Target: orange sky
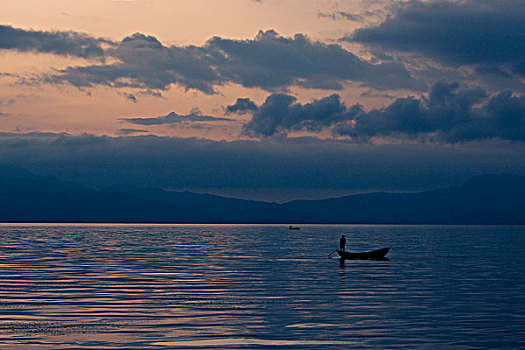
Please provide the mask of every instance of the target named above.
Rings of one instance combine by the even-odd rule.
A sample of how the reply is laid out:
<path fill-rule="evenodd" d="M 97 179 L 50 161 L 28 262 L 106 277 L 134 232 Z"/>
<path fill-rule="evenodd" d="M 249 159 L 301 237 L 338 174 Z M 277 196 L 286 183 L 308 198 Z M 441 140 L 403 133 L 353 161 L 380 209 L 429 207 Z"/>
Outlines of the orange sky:
<path fill-rule="evenodd" d="M 155 36 L 165 45 L 200 45 L 213 36 L 236 39 L 252 39 L 259 30 L 274 29 L 283 36 L 292 36 L 297 33 L 303 33 L 314 39 L 332 42 L 357 26 L 353 22 L 320 17 L 318 14 L 333 11 L 357 11 L 363 9 L 359 1 L 300 0 L 280 1 L 227 0 L 219 1 L 210 0 L 186 1 L 162 0 L 74 0 L 51 0 L 44 2 L 37 0 L 0 0 L 3 15 L 2 24 L 22 29 L 84 32 L 95 37 L 102 37 L 117 41 L 130 34 L 137 32 Z M 115 135 L 119 129 L 132 127 L 120 119 L 128 117 L 145 117 L 165 115 L 172 111 L 184 115 L 197 106 L 204 114 L 222 116 L 225 106 L 234 102 L 237 97 L 249 97 L 257 103 L 263 102 L 270 92 L 257 88 L 247 88 L 231 83 L 218 87 L 218 94 L 212 95 L 174 85 L 160 97 L 141 95 L 136 103 L 125 98 L 126 94 L 137 94 L 138 90 L 97 87 L 80 90 L 71 86 L 52 86 L 48 84 L 20 85 L 20 79 L 28 79 L 73 65 L 90 65 L 94 61 L 48 54 L 19 53 L 3 50 L 0 54 L 0 67 L 4 75 L 0 77 L 0 132 L 27 132 L 38 131 L 65 132 L 74 134 L 89 133 Z M 162 126 L 150 129 L 156 134 L 171 136 L 195 136 L 216 139 L 233 139 L 238 138 L 244 118 L 232 116 L 237 122 L 195 127 L 190 125 Z M 371 90 L 354 84 L 339 92 L 348 103 L 361 103 L 367 105 L 380 105 L 390 100 L 382 98 L 362 98 L 359 94 Z M 331 91 L 291 87 L 289 91 L 303 102 L 329 95 Z M 398 91 L 402 96 L 408 92 Z"/>
<path fill-rule="evenodd" d="M 512 0 L 494 2 L 423 0 L 405 1 L 315 0 L 0 0 L 0 163 L 95 186 L 119 183 L 127 176 L 130 184 L 208 191 L 274 188 L 278 194 L 283 187 L 322 188 L 325 194 L 369 190 L 415 190 L 457 183 L 473 175 L 498 172 L 523 173 L 525 134 L 525 73 L 522 24 L 525 5 Z M 290 183 L 282 185 L 287 175 Z"/>

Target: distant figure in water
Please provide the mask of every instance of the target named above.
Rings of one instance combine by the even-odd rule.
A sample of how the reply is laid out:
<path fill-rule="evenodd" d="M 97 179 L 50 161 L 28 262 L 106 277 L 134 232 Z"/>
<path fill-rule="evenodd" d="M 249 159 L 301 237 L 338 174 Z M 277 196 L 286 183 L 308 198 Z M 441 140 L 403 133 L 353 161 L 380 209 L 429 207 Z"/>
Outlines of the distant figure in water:
<path fill-rule="evenodd" d="M 340 239 L 340 249 L 341 251 L 345 251 L 346 241 L 345 235 L 343 234 Z"/>

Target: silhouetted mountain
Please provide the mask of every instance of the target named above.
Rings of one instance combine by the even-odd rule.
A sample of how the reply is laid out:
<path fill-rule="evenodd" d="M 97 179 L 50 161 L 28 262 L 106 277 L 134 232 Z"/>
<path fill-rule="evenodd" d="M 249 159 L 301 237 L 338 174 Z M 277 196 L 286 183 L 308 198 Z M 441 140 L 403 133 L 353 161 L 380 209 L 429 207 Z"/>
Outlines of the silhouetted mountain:
<path fill-rule="evenodd" d="M 291 208 L 302 213 L 308 213 L 312 221 L 321 222 L 347 223 L 422 224 L 525 224 L 525 177 L 508 175 L 485 175 L 472 178 L 461 186 L 416 193 L 375 193 L 354 195 L 333 199 L 310 201 L 294 201 L 282 205 L 287 209 Z"/>
<path fill-rule="evenodd" d="M 274 218 L 279 221 L 284 221 L 288 215 L 277 204 L 228 198 L 187 192 L 169 192 L 158 189 L 144 189 L 126 186 L 114 187 L 98 191 L 75 184 L 52 179 L 29 176 L 22 178 L 13 178 L 0 174 L 0 222 L 164 222 L 201 223 L 269 222 L 268 217 Z"/>
<path fill-rule="evenodd" d="M 172 192 L 154 188 L 139 188 L 128 186 L 116 186 L 101 190 L 90 189 L 78 184 L 35 176 L 20 169 L 9 169 L 0 167 L 0 222 L 132 222 L 187 223 L 338 223 L 403 224 L 525 224 L 525 177 L 508 175 L 489 175 L 472 178 L 461 186 L 416 193 L 369 193 L 322 200 L 301 200 L 282 204 L 227 198 L 211 195 L 186 192 Z"/>

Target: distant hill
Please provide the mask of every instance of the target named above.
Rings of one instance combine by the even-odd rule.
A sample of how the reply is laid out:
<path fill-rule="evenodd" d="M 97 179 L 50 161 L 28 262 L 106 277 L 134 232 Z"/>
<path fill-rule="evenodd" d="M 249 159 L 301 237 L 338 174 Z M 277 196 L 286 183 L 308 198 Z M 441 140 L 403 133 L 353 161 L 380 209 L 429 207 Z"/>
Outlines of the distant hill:
<path fill-rule="evenodd" d="M 415 193 L 374 193 L 353 195 L 331 199 L 294 201 L 282 204 L 227 198 L 218 196 L 185 192 L 171 192 L 153 188 L 139 188 L 127 186 L 117 186 L 101 190 L 90 189 L 78 184 L 35 176 L 20 170 L 7 170 L 0 167 L 0 222 L 103 222 L 166 223 L 335 223 L 362 224 L 525 224 L 525 177 L 508 175 L 490 175 L 474 177 L 461 186 Z"/>
<path fill-rule="evenodd" d="M 308 201 L 295 201 L 283 204 L 283 208 L 290 209 L 309 215 L 315 222 L 389 224 L 525 224 L 525 177 L 521 176 L 501 175 L 486 175 L 472 178 L 461 186 L 415 193 L 375 193 L 355 195 L 332 199 Z"/>

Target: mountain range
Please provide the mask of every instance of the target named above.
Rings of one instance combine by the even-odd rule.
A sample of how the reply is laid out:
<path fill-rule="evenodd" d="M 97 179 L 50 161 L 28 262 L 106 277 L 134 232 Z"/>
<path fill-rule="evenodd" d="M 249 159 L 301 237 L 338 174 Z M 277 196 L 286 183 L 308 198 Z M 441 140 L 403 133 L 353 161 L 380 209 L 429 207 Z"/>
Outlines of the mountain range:
<path fill-rule="evenodd" d="M 156 188 L 141 188 L 129 186 L 115 186 L 99 190 L 92 189 L 75 183 L 37 176 L 19 169 L 0 168 L 0 222 L 99 222 L 110 223 L 276 223 L 361 224 L 525 224 L 525 176 L 507 175 L 485 175 L 472 178 L 459 186 L 413 193 L 393 193 L 381 192 L 360 194 L 321 200 L 298 200 L 281 204 L 221 197 L 214 195 L 167 191 Z"/>

